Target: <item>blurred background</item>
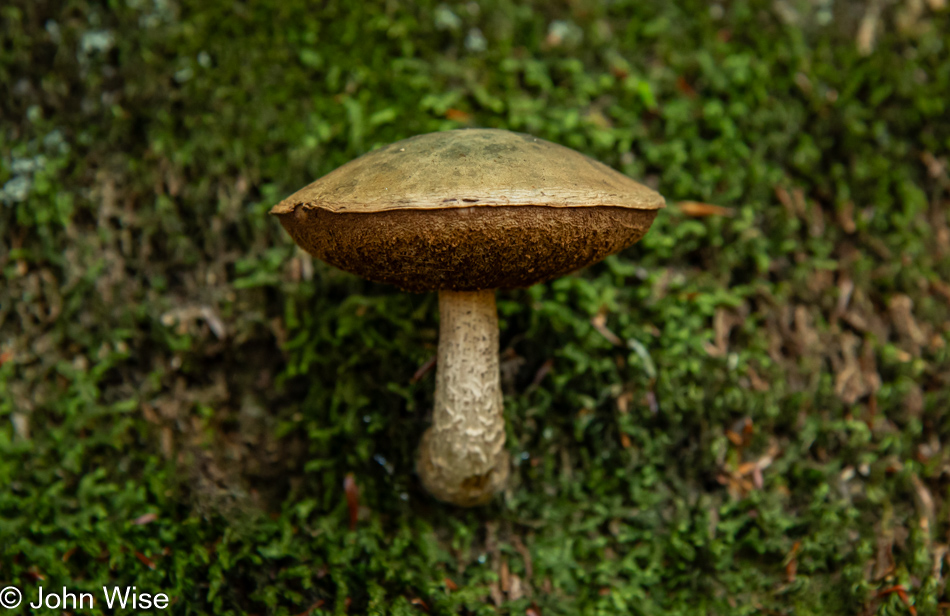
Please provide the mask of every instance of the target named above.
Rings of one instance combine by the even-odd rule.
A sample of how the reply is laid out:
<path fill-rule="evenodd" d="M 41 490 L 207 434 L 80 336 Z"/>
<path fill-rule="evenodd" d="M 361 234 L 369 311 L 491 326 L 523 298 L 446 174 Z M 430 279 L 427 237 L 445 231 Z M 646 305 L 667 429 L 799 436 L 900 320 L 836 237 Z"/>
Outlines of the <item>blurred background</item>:
<path fill-rule="evenodd" d="M 950 11 L 945 0 L 571 1 L 5 0 L 0 7 L 0 579 L 34 598 L 37 586 L 94 592 L 113 584 L 169 594 L 175 614 L 941 614 L 947 604 L 950 456 L 950 206 Z M 510 488 L 485 509 L 461 510 L 431 500 L 414 474 L 414 448 L 429 419 L 438 318 L 436 295 L 414 295 L 366 282 L 308 258 L 267 213 L 271 205 L 323 174 L 376 146 L 420 133 L 471 126 L 520 130 L 579 150 L 659 190 L 669 201 L 644 241 L 596 266 L 545 285 L 498 294 L 511 471 Z"/>

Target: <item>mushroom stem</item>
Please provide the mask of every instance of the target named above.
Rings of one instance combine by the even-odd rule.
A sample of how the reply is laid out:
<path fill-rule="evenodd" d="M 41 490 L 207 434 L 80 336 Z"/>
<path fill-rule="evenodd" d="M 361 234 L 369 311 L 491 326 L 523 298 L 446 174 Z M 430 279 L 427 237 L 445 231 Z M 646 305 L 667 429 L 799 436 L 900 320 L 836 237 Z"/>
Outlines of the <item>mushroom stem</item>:
<path fill-rule="evenodd" d="M 463 292 L 439 291 L 440 327 L 437 360 L 433 423 L 423 436 L 419 451 L 418 470 L 425 488 L 440 500 L 463 506 L 471 506 L 485 503 L 504 486 L 508 474 L 509 456 L 504 447 L 505 437 L 502 394 L 500 385 L 498 324 L 494 290 Z"/>

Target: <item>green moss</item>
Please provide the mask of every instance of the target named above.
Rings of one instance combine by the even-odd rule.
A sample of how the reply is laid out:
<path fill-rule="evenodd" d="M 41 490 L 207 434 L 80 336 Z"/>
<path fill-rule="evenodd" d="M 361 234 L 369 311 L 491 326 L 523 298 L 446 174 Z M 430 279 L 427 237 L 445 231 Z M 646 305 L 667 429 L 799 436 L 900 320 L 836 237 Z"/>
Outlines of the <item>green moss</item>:
<path fill-rule="evenodd" d="M 736 2 L 722 12 L 703 2 L 407 2 L 136 1 L 55 3 L 14 0 L 0 10 L 0 113 L 0 586 L 88 591 L 124 584 L 174 597 L 174 613 L 325 613 L 542 614 L 907 613 L 899 593 L 877 594 L 901 583 L 920 614 L 936 614 L 949 598 L 939 560 L 947 531 L 946 441 L 950 436 L 950 323 L 947 152 L 950 148 L 948 14 L 925 11 L 914 27 L 899 29 L 902 5 L 886 9 L 873 53 L 862 57 L 854 41 L 863 4 Z M 510 489 L 490 507 L 465 512 L 435 503 L 421 491 L 413 469 L 414 447 L 426 424 L 433 379 L 412 376 L 435 352 L 436 301 L 361 281 L 301 255 L 266 210 L 284 196 L 364 151 L 414 134 L 467 125 L 509 128 L 568 145 L 656 185 L 671 203 L 642 243 L 575 276 L 499 296 L 510 450 L 515 461 Z M 687 199 L 731 207 L 735 215 L 691 219 L 674 205 Z M 360 521 L 352 532 L 342 480 L 352 472 L 360 489 Z M 621 344 L 616 346 L 591 323 L 598 313 Z"/>

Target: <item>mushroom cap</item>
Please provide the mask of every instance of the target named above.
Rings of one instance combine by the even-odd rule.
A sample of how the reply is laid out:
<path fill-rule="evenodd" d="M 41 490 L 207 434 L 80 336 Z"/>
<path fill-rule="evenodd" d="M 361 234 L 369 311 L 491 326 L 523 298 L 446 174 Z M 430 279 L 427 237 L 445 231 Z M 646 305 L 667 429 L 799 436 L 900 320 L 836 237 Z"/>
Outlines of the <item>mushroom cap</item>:
<path fill-rule="evenodd" d="M 590 265 L 636 242 L 648 229 L 665 200 L 658 193 L 601 163 L 568 148 L 529 135 L 494 129 L 461 129 L 421 135 L 384 146 L 343 165 L 277 204 L 271 211 L 299 245 L 319 259 L 367 279 L 394 284 L 409 291 L 472 290 L 529 286 Z"/>

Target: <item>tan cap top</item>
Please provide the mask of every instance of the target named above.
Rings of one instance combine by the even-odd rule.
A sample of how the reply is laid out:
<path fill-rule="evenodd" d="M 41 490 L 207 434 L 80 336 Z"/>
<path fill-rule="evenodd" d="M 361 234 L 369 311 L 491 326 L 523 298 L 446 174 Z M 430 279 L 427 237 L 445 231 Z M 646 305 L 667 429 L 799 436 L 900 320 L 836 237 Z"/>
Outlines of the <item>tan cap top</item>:
<path fill-rule="evenodd" d="M 461 129 L 420 135 L 379 148 L 336 169 L 274 206 L 272 214 L 290 214 L 299 206 L 324 209 L 331 212 L 364 213 L 409 209 L 424 210 L 467 207 L 537 205 L 552 207 L 610 206 L 643 210 L 654 210 L 664 207 L 664 200 L 658 193 L 605 165 L 571 149 L 525 134 L 495 129 Z"/>

